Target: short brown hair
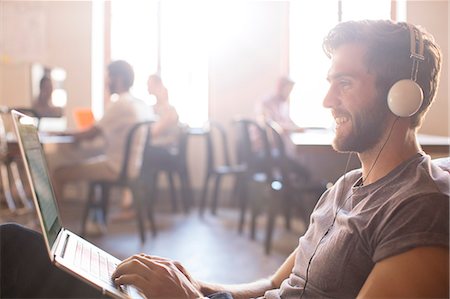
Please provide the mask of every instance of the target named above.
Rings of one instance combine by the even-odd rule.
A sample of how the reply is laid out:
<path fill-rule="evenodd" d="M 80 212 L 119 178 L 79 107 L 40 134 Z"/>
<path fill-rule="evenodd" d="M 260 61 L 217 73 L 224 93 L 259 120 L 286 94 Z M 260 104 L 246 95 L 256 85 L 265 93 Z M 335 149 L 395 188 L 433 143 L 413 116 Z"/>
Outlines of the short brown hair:
<path fill-rule="evenodd" d="M 111 62 L 108 66 L 108 72 L 110 77 L 118 77 L 122 79 L 124 85 L 127 89 L 131 88 L 134 82 L 134 72 L 132 66 L 127 62 L 123 60 L 118 60 Z"/>
<path fill-rule="evenodd" d="M 333 28 L 324 39 L 323 48 L 329 58 L 337 48 L 344 44 L 353 43 L 359 43 L 367 46 L 366 61 L 369 72 L 373 72 L 376 76 L 376 82 L 379 92 L 387 98 L 387 94 L 391 86 L 396 82 L 403 79 L 411 79 L 411 73 L 413 60 L 410 57 L 410 33 L 407 23 L 388 20 L 365 20 L 361 21 L 351 21 L 340 23 Z M 434 40 L 433 36 L 427 32 L 422 28 L 415 26 L 422 35 L 424 46 L 424 54 L 425 60 L 419 63 L 419 69 L 416 81 L 423 90 L 424 98 L 422 105 L 416 114 L 411 117 L 411 127 L 420 127 L 423 117 L 430 106 L 435 97 L 439 80 L 442 59 L 441 50 Z"/>

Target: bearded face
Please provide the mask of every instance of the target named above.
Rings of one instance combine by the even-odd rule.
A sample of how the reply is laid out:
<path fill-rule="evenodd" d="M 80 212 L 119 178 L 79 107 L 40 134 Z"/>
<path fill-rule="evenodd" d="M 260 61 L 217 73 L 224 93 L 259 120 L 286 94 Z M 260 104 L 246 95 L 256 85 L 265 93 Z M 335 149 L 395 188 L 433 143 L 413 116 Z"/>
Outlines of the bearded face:
<path fill-rule="evenodd" d="M 377 97 L 372 101 L 373 105 L 367 107 L 363 107 L 358 110 L 352 112 L 341 109 L 332 110 L 336 121 L 336 134 L 333 143 L 333 147 L 336 151 L 343 152 L 347 152 L 351 151 L 361 153 L 375 146 L 381 139 L 386 128 L 387 123 L 388 111 L 383 101 L 385 99 Z"/>
<path fill-rule="evenodd" d="M 354 151 L 360 153 L 365 151 L 371 148 L 378 143 L 385 132 L 389 116 L 389 111 L 387 106 L 385 97 L 376 84 L 376 75 L 368 71 L 365 61 L 366 48 L 362 45 L 358 44 L 347 44 L 339 47 L 334 53 L 332 59 L 332 64 L 327 77 L 330 84 L 329 89 L 323 103 L 326 108 L 330 108 L 336 123 L 336 134 L 333 142 L 333 146 L 335 150 L 342 152 Z"/>

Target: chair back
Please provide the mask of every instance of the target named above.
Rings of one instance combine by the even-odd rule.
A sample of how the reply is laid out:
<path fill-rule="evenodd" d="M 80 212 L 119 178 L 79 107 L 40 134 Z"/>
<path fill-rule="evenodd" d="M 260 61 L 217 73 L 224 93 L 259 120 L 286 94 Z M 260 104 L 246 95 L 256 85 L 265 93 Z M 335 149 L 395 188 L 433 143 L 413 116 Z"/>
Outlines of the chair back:
<path fill-rule="evenodd" d="M 149 143 L 151 138 L 150 127 L 153 122 L 151 121 L 143 121 L 136 124 L 132 126 L 127 135 L 125 146 L 124 157 L 122 164 L 121 171 L 119 176 L 119 180 L 124 181 L 133 179 L 137 177 L 140 173 L 142 165 L 145 146 Z"/>
<path fill-rule="evenodd" d="M 261 172 L 271 177 L 272 164 L 272 158 L 270 152 L 270 146 L 265 128 L 261 127 L 256 121 L 244 118 L 235 120 L 236 130 L 237 128 L 236 143 L 237 156 L 239 164 L 245 165 L 248 173 L 254 173 Z"/>
<path fill-rule="evenodd" d="M 282 129 L 279 124 L 273 121 L 267 121 L 266 123 L 266 127 L 268 132 L 268 136 L 269 142 L 271 146 L 271 154 L 274 160 L 279 160 L 281 161 L 286 159 L 286 150 L 283 137 L 282 136 Z"/>
<path fill-rule="evenodd" d="M 215 170 L 213 169 L 218 166 L 219 159 L 216 155 L 217 152 L 220 151 L 222 160 L 224 166 L 231 166 L 231 162 L 230 158 L 229 153 L 228 137 L 224 127 L 218 122 L 214 121 L 210 121 L 204 126 L 204 130 L 206 131 L 205 135 L 207 154 L 207 171 L 211 173 Z"/>
<path fill-rule="evenodd" d="M 178 142 L 177 147 L 172 151 L 176 151 L 176 155 L 174 155 L 178 158 L 178 162 L 182 165 L 186 165 L 187 161 L 188 140 L 189 138 L 189 128 L 187 125 L 179 123 L 178 140 Z"/>
<path fill-rule="evenodd" d="M 273 171 L 277 172 L 277 175 L 283 178 L 287 178 L 289 172 L 287 168 L 289 163 L 286 153 L 285 142 L 282 135 L 282 129 L 279 124 L 273 121 L 267 121 L 265 124 L 267 132 L 269 144 L 270 151 L 270 155 L 272 160 L 272 167 Z"/>

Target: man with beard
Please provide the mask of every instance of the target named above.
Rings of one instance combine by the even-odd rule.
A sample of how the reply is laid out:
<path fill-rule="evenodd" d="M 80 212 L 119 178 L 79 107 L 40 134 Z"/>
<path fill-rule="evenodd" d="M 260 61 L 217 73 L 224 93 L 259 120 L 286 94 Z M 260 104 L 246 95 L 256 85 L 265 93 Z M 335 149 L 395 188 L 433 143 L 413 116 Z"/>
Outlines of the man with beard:
<path fill-rule="evenodd" d="M 324 50 L 331 59 L 331 66 L 327 76 L 330 86 L 322 104 L 331 110 L 336 122 L 336 133 L 333 146 L 339 152 L 357 153 L 362 165 L 361 169 L 351 171 L 339 179 L 336 184 L 322 195 L 313 211 L 308 229 L 295 250 L 272 277 L 250 284 L 230 286 L 212 284 L 194 280 L 181 265 L 158 257 L 138 255 L 129 258 L 120 265 L 113 276 L 117 284 L 133 284 L 140 288 L 149 296 L 166 294 L 173 297 L 188 298 L 220 292 L 226 292 L 236 298 L 262 297 L 267 298 L 305 298 L 404 297 L 448 297 L 449 281 L 448 271 L 449 255 L 449 174 L 433 164 L 417 142 L 416 133 L 435 96 L 441 65 L 441 53 L 432 36 L 411 24 L 385 21 L 342 22 L 331 30 L 324 42 Z M 418 63 L 417 82 L 423 92 L 423 103 L 408 115 L 398 116 L 390 111 L 387 99 L 390 88 L 399 80 L 416 78 L 414 63 L 415 57 L 410 57 L 412 49 L 424 45 L 424 59 Z M 409 96 L 406 91 L 401 97 Z"/>
<path fill-rule="evenodd" d="M 292 298 L 417 297 L 448 298 L 449 280 L 448 272 L 449 254 L 449 174 L 435 165 L 421 149 L 415 133 L 435 96 L 441 66 L 441 53 L 433 38 L 423 30 L 408 24 L 389 21 L 362 21 L 340 23 L 329 33 L 324 42 L 324 50 L 331 59 L 331 67 L 327 76 L 330 86 L 323 103 L 331 110 L 337 125 L 333 147 L 340 152 L 357 152 L 363 168 L 345 173 L 319 200 L 311 216 L 311 222 L 304 236 L 300 238 L 298 246 L 273 276 L 256 282 L 239 285 L 220 285 L 195 280 L 182 265 L 167 259 L 142 254 L 130 257 L 120 264 L 112 276 L 116 284 L 134 284 L 149 298 L 198 298 L 204 296 L 211 298 L 246 298 L 262 296 L 266 298 Z M 397 109 L 390 110 L 387 101 L 390 88 L 402 79 L 414 79 L 423 90 L 423 103 L 410 113 L 399 118 Z M 419 65 L 417 77 L 410 54 L 410 44 L 424 47 L 423 60 Z"/>

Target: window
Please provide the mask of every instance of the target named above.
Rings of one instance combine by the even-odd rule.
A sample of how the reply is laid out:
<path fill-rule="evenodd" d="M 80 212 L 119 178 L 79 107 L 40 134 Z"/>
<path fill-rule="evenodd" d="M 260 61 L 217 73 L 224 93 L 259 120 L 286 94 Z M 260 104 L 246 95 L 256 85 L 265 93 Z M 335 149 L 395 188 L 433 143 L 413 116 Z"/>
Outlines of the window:
<path fill-rule="evenodd" d="M 131 91 L 135 96 L 146 101 L 150 104 L 155 103 L 147 91 L 147 80 L 149 75 L 159 72 L 169 92 L 170 103 L 177 109 L 181 121 L 191 126 L 201 126 L 208 118 L 208 51 L 206 34 L 208 29 L 205 25 L 208 11 L 203 9 L 205 1 L 131 1 L 117 0 L 110 2 L 110 27 L 111 37 L 110 52 L 111 60 L 124 59 L 133 66 L 135 73 L 135 81 Z M 104 11 L 101 7 L 102 1 L 94 2 L 93 9 L 93 58 L 93 100 L 93 110 L 97 117 L 103 114 L 102 104 L 103 86 L 103 56 L 99 54 L 105 50 L 101 47 L 103 30 L 102 24 Z"/>
<path fill-rule="evenodd" d="M 147 89 L 147 84 L 148 76 L 157 72 L 158 62 L 158 1 L 127 1 L 119 0 L 117 1 L 111 1 L 111 60 L 124 60 L 130 63 L 133 67 L 135 74 L 135 79 L 134 84 L 131 90 L 132 94 L 138 98 L 145 100 L 150 101 Z"/>
<path fill-rule="evenodd" d="M 324 5 L 322 1 L 290 1 L 290 8 L 290 74 L 296 83 L 291 95 L 291 118 L 301 127 L 324 127 L 328 128 L 332 126 L 332 119 L 328 110 L 322 107 L 322 102 L 328 87 L 326 76 L 330 63 L 322 49 L 322 40 L 331 28 L 336 25 L 339 19 L 343 21 L 349 20 L 372 19 L 389 19 L 391 14 L 391 0 L 368 1 L 343 0 L 332 2 L 336 5 Z"/>
<path fill-rule="evenodd" d="M 206 37 L 208 28 L 206 25 L 209 10 L 203 5 L 204 1 L 161 1 L 161 75 L 169 91 L 169 97 L 172 104 L 176 107 L 181 121 L 188 124 L 193 127 L 201 127 L 208 118 L 208 41 Z"/>

